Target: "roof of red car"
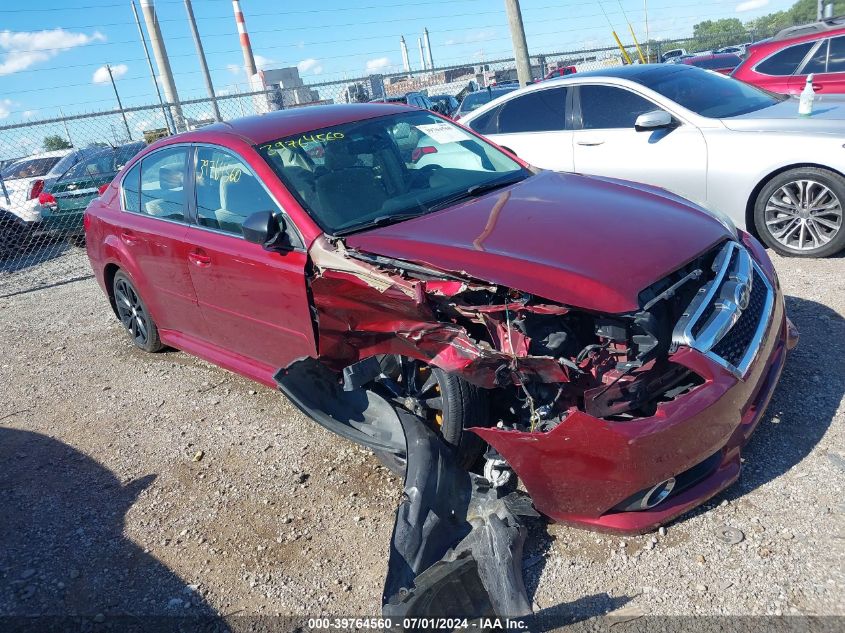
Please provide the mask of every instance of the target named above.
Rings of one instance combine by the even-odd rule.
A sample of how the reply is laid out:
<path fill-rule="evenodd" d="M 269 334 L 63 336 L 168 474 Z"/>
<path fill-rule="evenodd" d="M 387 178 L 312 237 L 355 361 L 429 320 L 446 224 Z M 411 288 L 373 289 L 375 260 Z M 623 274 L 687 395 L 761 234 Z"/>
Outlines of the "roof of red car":
<path fill-rule="evenodd" d="M 244 138 L 254 144 L 259 144 L 274 140 L 355 121 L 379 117 L 419 109 L 403 105 L 377 104 L 350 104 L 318 105 L 287 109 L 214 124 L 187 134 L 185 140 L 202 140 L 203 136 L 223 133 L 232 133 Z"/>

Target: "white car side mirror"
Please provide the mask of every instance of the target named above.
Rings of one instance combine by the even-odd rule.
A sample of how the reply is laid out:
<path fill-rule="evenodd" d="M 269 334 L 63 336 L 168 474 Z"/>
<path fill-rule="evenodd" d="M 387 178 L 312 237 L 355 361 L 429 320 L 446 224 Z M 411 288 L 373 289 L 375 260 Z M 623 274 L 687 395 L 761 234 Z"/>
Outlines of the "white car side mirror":
<path fill-rule="evenodd" d="M 638 116 L 635 122 L 635 129 L 638 131 L 647 131 L 670 127 L 673 125 L 673 120 L 671 115 L 667 112 L 663 110 L 656 110 L 644 113 Z"/>

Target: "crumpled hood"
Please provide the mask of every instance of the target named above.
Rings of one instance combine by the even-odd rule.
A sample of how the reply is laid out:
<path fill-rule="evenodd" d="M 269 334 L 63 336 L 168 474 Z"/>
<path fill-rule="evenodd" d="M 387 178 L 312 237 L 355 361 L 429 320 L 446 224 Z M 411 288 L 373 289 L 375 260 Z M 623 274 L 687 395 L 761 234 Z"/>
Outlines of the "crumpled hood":
<path fill-rule="evenodd" d="M 763 131 L 797 133 L 835 134 L 841 136 L 845 133 L 845 98 L 841 95 L 816 95 L 812 116 L 804 117 L 798 115 L 799 100 L 793 97 L 767 108 L 735 117 L 720 119 L 727 128 L 736 131 Z"/>
<path fill-rule="evenodd" d="M 348 247 L 454 272 L 463 272 L 475 278 L 520 290 L 563 304 L 610 313 L 637 310 L 639 292 L 730 235 L 723 225 L 706 211 L 664 190 L 625 181 L 543 171 L 525 181 L 444 210 L 404 222 L 347 236 Z"/>

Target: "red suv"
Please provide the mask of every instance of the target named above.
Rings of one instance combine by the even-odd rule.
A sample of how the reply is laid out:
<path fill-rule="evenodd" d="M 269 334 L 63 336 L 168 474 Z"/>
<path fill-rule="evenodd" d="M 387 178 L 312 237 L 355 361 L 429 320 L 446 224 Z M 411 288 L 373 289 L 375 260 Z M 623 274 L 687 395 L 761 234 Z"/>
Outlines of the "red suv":
<path fill-rule="evenodd" d="M 756 239 L 666 191 L 624 181 L 534 170 L 468 130 L 430 112 L 404 106 L 361 104 L 293 109 L 216 125 L 158 141 L 135 158 L 86 212 L 87 249 L 95 275 L 135 346 L 151 353 L 172 346 L 282 391 L 316 422 L 375 451 L 392 466 L 401 468 L 408 450 L 399 417 L 413 414 L 435 431 L 468 469 L 494 464 L 499 475 L 508 467 L 521 477 L 538 510 L 556 519 L 621 532 L 645 531 L 703 502 L 739 477 L 741 448 L 764 413 L 794 338 L 771 262 Z"/>
<path fill-rule="evenodd" d="M 813 88 L 820 93 L 845 93 L 845 17 L 788 28 L 769 39 L 751 46 L 745 59 L 732 73 L 732 77 L 774 92 L 785 94 L 798 94 L 804 88 L 808 74 L 814 74 Z"/>

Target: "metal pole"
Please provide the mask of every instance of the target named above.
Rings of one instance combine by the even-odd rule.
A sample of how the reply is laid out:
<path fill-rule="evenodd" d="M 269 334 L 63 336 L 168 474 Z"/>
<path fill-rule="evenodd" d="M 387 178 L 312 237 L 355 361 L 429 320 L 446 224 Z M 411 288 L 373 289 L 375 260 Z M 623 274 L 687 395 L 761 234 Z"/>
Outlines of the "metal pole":
<path fill-rule="evenodd" d="M 165 97 L 170 104 L 174 120 L 174 127 L 176 132 L 186 129 L 184 120 L 164 41 L 162 37 L 154 5 L 152 0 L 140 0 L 141 6 L 154 55 L 161 79 Z"/>
<path fill-rule="evenodd" d="M 648 16 L 648 9 L 647 0 L 643 0 L 645 19 L 646 45 L 646 56 L 649 64 L 651 60 L 650 53 L 650 38 Z"/>
<path fill-rule="evenodd" d="M 213 112 L 216 121 L 222 121 L 209 71 L 206 60 L 202 44 L 196 24 L 192 7 L 191 0 L 184 0 L 185 7 L 187 14 L 192 34 L 199 59 L 207 90 L 211 100 Z"/>
<path fill-rule="evenodd" d="M 165 107 L 156 77 L 155 71 L 150 56 L 146 40 L 134 0 L 130 0 L 133 13 L 149 69 L 152 82 L 154 86 L 157 97 L 160 104 L 163 117 L 169 135 L 175 132 L 172 123 L 170 114 Z"/>
<path fill-rule="evenodd" d="M 71 144 L 73 146 L 74 144 L 72 140 L 66 120 L 62 121 L 68 140 Z M 64 117 L 63 111 L 61 107 L 58 108 L 61 115 L 63 119 Z"/>
<path fill-rule="evenodd" d="M 509 27 L 511 35 L 515 58 L 517 74 L 519 82 L 522 86 L 526 86 L 532 82 L 530 63 L 523 22 L 520 9 L 519 0 L 505 0 L 508 17 Z"/>
<path fill-rule="evenodd" d="M 824 11 L 823 4 L 823 0 L 817 0 L 817 21 L 821 21 L 823 18 Z"/>
<path fill-rule="evenodd" d="M 240 5 L 239 0 L 232 0 L 233 8 L 236 20 L 239 36 L 244 58 L 244 65 L 247 76 L 249 90 L 252 91 L 252 78 L 257 72 L 249 36 L 246 30 L 245 21 Z"/>
<path fill-rule="evenodd" d="M 108 72 L 113 89 L 115 94 L 119 109 L 121 113 L 128 137 L 127 140 L 131 140 L 132 136 L 128 123 L 116 86 L 109 63 L 105 65 Z"/>

